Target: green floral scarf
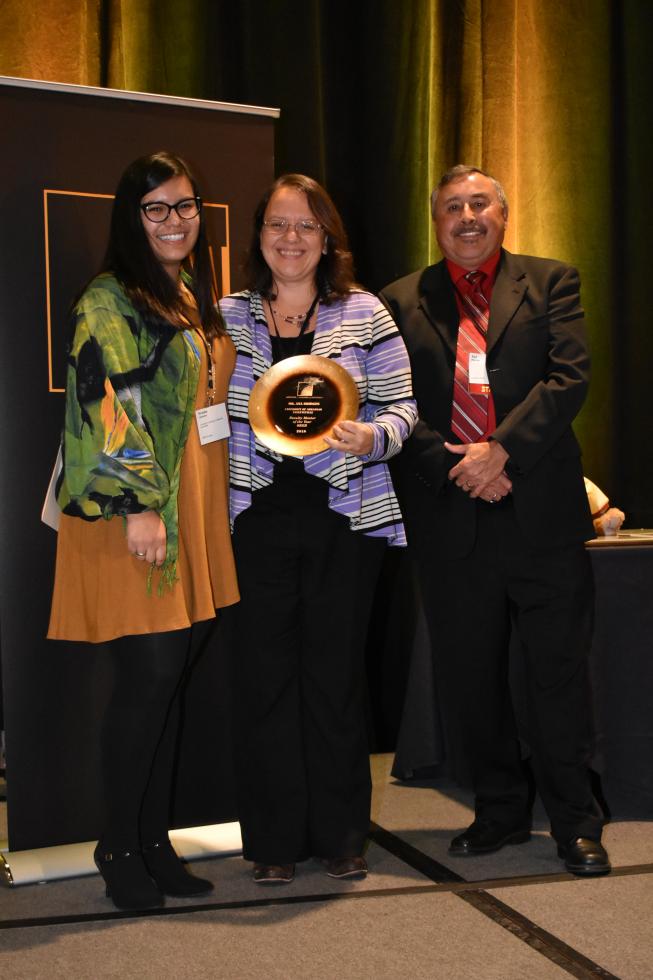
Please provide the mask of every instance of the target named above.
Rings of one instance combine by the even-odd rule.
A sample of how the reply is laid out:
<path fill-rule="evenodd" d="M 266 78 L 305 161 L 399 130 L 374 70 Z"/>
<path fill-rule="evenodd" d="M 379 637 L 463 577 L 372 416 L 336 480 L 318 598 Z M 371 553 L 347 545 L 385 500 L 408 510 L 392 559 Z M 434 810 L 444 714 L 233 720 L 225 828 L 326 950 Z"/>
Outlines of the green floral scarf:
<path fill-rule="evenodd" d="M 109 519 L 150 509 L 159 512 L 167 531 L 167 551 L 159 584 L 159 592 L 175 581 L 178 552 L 178 526 L 177 503 L 181 459 L 194 412 L 200 364 L 199 342 L 194 330 L 181 331 L 163 321 L 157 330 L 149 329 L 113 275 L 103 273 L 91 282 L 75 308 L 75 333 L 69 350 L 63 447 L 64 466 L 56 494 L 62 512 L 88 520 Z"/>

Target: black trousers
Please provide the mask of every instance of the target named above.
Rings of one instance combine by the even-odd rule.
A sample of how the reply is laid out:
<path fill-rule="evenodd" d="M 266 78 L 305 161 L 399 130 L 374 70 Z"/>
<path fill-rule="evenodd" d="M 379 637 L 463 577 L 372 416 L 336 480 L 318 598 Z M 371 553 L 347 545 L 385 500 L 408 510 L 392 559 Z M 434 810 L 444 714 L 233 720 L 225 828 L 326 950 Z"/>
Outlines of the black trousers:
<path fill-rule="evenodd" d="M 371 785 L 365 716 L 364 650 L 367 625 L 385 543 L 349 530 L 348 521 L 327 508 L 327 483 L 304 474 L 279 479 L 271 486 L 255 493 L 252 506 L 237 518 L 233 540 L 242 601 L 232 609 L 236 737 L 236 782 L 245 858 L 262 863 L 294 863 L 310 856 L 331 857 L 360 855 L 369 829 Z"/>
<path fill-rule="evenodd" d="M 101 838 L 103 845 L 115 850 L 131 850 L 167 839 L 169 824 L 175 758 L 179 732 L 181 701 L 193 664 L 213 631 L 214 620 L 185 629 L 161 633 L 122 637 L 109 643 L 114 671 L 114 686 L 104 719 L 101 738 L 102 774 L 105 809 L 105 823 Z"/>
<path fill-rule="evenodd" d="M 478 502 L 478 536 L 472 553 L 463 559 L 443 560 L 435 556 L 417 555 L 424 604 L 434 652 L 436 674 L 443 693 L 449 741 L 461 742 L 472 772 L 477 815 L 491 818 L 510 828 L 529 822 L 529 791 L 523 768 L 509 682 L 509 653 L 512 629 L 516 630 L 522 671 L 525 703 L 523 736 L 532 749 L 532 765 L 538 790 L 551 822 L 552 834 L 559 843 L 580 835 L 600 840 L 603 818 L 590 786 L 591 706 L 587 664 L 593 617 L 593 583 L 589 559 L 582 544 L 551 550 L 530 548 L 517 525 L 511 499 L 494 506 Z"/>

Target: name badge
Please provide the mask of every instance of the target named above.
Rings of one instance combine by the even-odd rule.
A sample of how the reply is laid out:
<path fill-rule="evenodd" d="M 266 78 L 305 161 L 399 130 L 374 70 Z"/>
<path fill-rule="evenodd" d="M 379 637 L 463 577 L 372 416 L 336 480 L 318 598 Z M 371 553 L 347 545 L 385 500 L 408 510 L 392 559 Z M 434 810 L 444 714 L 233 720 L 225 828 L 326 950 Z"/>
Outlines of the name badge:
<path fill-rule="evenodd" d="M 489 395 L 490 391 L 489 380 L 486 368 L 486 357 L 485 353 L 470 353 L 468 365 L 468 390 L 470 394 L 483 395 Z"/>
<path fill-rule="evenodd" d="M 230 427 L 225 403 L 221 403 L 198 409 L 195 413 L 196 421 L 200 443 L 204 445 L 226 438 L 230 436 Z"/>

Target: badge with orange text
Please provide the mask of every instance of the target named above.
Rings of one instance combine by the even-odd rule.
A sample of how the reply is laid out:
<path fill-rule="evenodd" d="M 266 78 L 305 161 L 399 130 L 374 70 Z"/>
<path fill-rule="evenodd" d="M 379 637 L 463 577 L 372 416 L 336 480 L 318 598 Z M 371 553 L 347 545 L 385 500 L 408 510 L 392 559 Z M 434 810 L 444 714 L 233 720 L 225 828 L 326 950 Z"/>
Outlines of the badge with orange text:
<path fill-rule="evenodd" d="M 490 391 L 489 380 L 486 368 L 486 357 L 485 353 L 475 353 L 469 352 L 468 375 L 468 390 L 470 394 L 481 395 L 489 395 Z"/>

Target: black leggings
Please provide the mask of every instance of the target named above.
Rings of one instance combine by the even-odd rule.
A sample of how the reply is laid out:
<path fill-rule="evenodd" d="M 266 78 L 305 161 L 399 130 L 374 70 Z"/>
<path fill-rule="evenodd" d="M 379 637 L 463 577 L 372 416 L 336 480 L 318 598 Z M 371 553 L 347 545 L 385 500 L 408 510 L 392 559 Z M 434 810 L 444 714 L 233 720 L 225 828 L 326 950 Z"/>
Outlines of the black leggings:
<path fill-rule="evenodd" d="M 181 699 L 193 665 L 207 641 L 215 621 L 211 620 L 186 629 L 161 633 L 121 637 L 109 643 L 114 671 L 114 688 L 105 714 L 101 738 L 102 777 L 105 806 L 105 824 L 101 842 L 117 851 L 135 849 L 167 838 L 176 748 L 178 742 Z"/>

